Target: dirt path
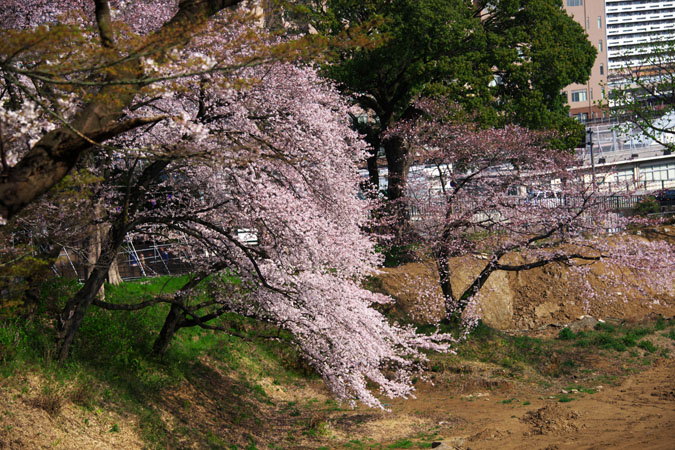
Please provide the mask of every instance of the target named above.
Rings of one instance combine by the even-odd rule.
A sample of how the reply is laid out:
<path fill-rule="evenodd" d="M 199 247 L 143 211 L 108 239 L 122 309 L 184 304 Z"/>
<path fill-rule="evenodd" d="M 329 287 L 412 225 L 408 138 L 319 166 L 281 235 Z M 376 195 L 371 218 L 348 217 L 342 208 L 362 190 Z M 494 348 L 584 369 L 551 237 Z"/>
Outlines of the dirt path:
<path fill-rule="evenodd" d="M 542 393 L 542 389 L 523 387 L 516 385 L 495 391 L 473 390 L 460 396 L 436 387 L 423 386 L 415 400 L 391 402 L 392 414 L 402 419 L 400 423 L 410 423 L 410 417 L 416 417 L 429 425 L 436 422 L 438 435 L 443 437 L 443 449 L 597 449 L 601 448 L 640 449 L 675 449 L 675 360 L 661 358 L 654 367 L 626 379 L 618 386 L 604 386 L 595 393 L 569 393 L 575 399 L 565 403 Z M 369 427 L 373 432 L 379 429 L 374 421 Z"/>

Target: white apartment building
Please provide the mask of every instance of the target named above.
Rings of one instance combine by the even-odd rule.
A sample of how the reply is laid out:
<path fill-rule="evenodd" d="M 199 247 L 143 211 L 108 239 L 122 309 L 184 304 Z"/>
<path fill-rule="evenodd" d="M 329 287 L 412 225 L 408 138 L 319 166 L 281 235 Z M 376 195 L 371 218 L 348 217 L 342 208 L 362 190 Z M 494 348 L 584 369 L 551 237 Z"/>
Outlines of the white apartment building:
<path fill-rule="evenodd" d="M 591 43 L 596 46 L 598 53 L 587 84 L 572 84 L 565 89 L 571 114 L 584 121 L 603 118 L 605 114 L 599 104 L 607 102 L 609 92 L 613 83 L 620 83 L 620 71 L 627 68 L 642 65 L 649 54 L 650 45 L 660 41 L 675 40 L 675 0 L 564 0 L 564 8 L 585 30 Z"/>
<path fill-rule="evenodd" d="M 604 0 L 606 17 L 607 65 L 609 72 L 642 65 L 645 57 L 649 54 L 650 45 L 656 42 L 675 39 L 675 0 Z"/>

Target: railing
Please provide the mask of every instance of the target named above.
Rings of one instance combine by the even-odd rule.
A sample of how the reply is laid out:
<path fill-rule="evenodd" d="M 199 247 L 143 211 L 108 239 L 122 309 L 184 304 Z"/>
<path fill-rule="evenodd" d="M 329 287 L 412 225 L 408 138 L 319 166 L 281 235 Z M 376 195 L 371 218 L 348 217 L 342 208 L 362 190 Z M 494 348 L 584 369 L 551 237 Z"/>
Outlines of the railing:
<path fill-rule="evenodd" d="M 599 195 L 592 200 L 592 214 L 585 214 L 580 217 L 581 223 L 591 226 L 604 228 L 606 232 L 613 233 L 622 231 L 625 224 L 624 217 L 632 214 L 634 209 L 648 195 Z M 510 222 L 497 209 L 493 210 L 485 207 L 483 202 L 473 201 L 455 203 L 455 211 L 460 214 L 467 213 L 472 214 L 475 226 L 469 226 L 466 230 L 480 231 L 480 222 L 490 222 L 499 229 L 500 223 L 505 225 Z M 513 207 L 531 206 L 535 208 L 566 208 L 572 210 L 576 210 L 580 208 L 588 208 L 583 198 L 571 197 L 533 198 L 513 197 Z M 410 218 L 414 223 L 423 221 L 425 216 L 431 212 L 423 205 L 417 205 L 410 208 Z M 659 214 L 673 214 L 666 210 Z M 532 224 L 532 231 L 536 228 L 537 224 Z M 427 207 L 436 208 L 438 204 Z"/>
<path fill-rule="evenodd" d="M 116 260 L 120 276 L 125 281 L 146 277 L 181 274 L 189 272 L 192 268 L 188 258 L 179 247 L 171 243 L 139 242 L 126 242 L 117 256 Z M 85 280 L 91 267 L 82 256 L 63 248 L 53 267 L 53 271 L 60 276 L 76 278 L 81 281 Z"/>

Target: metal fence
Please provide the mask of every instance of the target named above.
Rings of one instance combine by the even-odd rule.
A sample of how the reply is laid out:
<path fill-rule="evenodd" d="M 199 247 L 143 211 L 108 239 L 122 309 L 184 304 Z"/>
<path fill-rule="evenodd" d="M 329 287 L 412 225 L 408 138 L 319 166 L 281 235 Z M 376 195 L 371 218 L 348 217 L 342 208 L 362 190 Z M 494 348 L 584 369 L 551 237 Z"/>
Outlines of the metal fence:
<path fill-rule="evenodd" d="M 122 247 L 116 258 L 119 273 L 122 279 L 126 281 L 146 277 L 181 274 L 189 272 L 192 268 L 188 258 L 179 247 L 171 243 L 160 243 L 149 241 L 128 241 Z M 53 267 L 53 271 L 60 276 L 72 278 L 76 278 L 81 281 L 85 280 L 91 267 L 86 258 L 74 251 L 63 248 Z"/>

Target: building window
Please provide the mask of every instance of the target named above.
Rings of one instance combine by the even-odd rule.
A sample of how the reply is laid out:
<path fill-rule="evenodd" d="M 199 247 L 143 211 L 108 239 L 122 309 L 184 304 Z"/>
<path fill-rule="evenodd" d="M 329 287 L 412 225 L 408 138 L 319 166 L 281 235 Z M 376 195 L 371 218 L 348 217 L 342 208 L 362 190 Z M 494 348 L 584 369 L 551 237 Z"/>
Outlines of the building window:
<path fill-rule="evenodd" d="M 579 102 L 586 101 L 587 99 L 587 92 L 585 89 L 583 90 L 572 91 L 571 96 L 571 101 L 574 102 Z"/>
<path fill-rule="evenodd" d="M 616 173 L 615 174 L 615 181 L 616 183 L 620 183 L 633 182 L 634 174 L 633 168 L 627 168 L 623 169 L 618 169 Z"/>
<path fill-rule="evenodd" d="M 589 22 L 590 24 L 589 19 L 590 21 L 589 17 L 586 17 L 586 30 L 588 31 L 590 27 Z"/>
<path fill-rule="evenodd" d="M 567 6 L 570 7 L 578 6 L 582 6 L 582 0 L 567 0 Z"/>
<path fill-rule="evenodd" d="M 592 101 L 593 99 L 593 88 L 590 88 L 590 97 Z"/>
<path fill-rule="evenodd" d="M 647 181 L 655 181 L 668 180 L 675 179 L 675 164 L 671 163 L 664 164 L 660 164 L 640 167 L 640 179 Z"/>
<path fill-rule="evenodd" d="M 600 64 L 599 69 L 600 75 L 604 75 L 604 64 Z"/>
<path fill-rule="evenodd" d="M 604 41 L 600 40 L 598 42 L 598 48 L 600 53 L 602 53 L 603 49 L 603 42 Z"/>
<path fill-rule="evenodd" d="M 601 29 L 602 27 L 602 21 L 601 16 L 598 16 L 597 21 L 598 29 Z"/>

